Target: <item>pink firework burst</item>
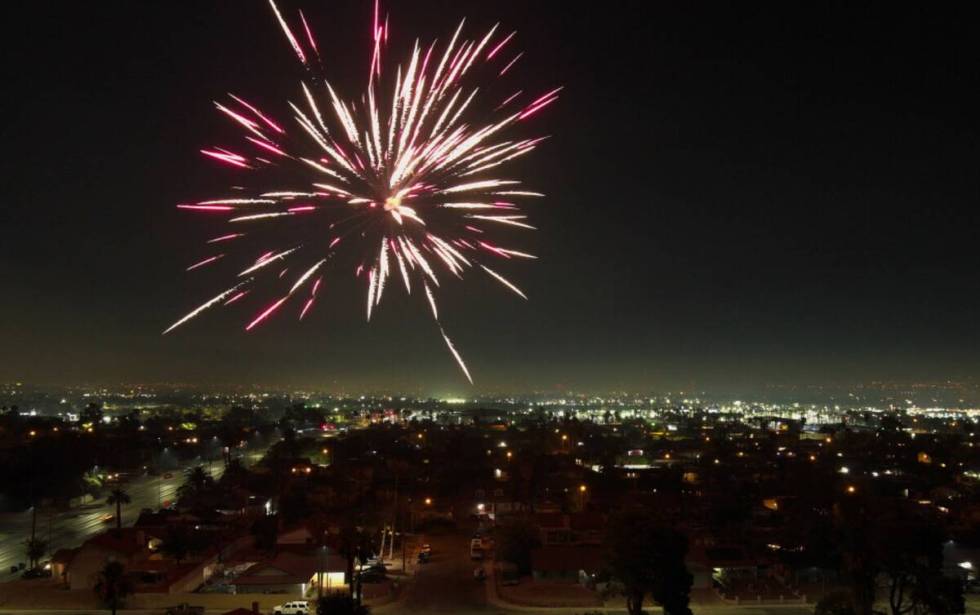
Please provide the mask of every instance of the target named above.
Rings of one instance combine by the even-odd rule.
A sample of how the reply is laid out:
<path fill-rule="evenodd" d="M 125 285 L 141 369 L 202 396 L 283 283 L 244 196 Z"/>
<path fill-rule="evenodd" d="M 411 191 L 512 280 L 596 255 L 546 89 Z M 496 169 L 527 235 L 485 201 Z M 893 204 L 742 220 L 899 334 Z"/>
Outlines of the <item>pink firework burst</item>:
<path fill-rule="evenodd" d="M 234 194 L 178 205 L 196 214 L 226 217 L 231 230 L 207 243 L 222 245 L 221 254 L 205 254 L 187 269 L 196 270 L 233 261 L 231 247 L 245 243 L 254 250 L 234 271 L 235 283 L 167 328 L 166 334 L 212 307 L 234 304 L 262 283 L 279 288 L 272 301 L 259 306 L 245 328 L 250 331 L 293 304 L 301 321 L 314 309 L 327 269 L 348 270 L 365 284 L 368 321 L 395 278 L 409 295 L 420 289 L 451 354 L 471 383 L 469 371 L 439 321 L 436 293 L 444 277 L 462 278 L 469 271 L 480 272 L 524 299 L 524 292 L 497 271 L 490 260 L 534 259 L 533 255 L 503 246 L 510 232 L 533 229 L 517 203 L 524 199 L 544 196 L 503 173 L 511 162 L 533 151 L 544 138 L 512 136 L 524 122 L 557 100 L 561 87 L 524 98 L 520 90 L 482 104 L 477 97 L 505 75 L 522 53 L 509 53 L 517 33 L 499 34 L 496 25 L 480 38 L 466 39 L 462 22 L 446 46 L 415 44 L 407 60 L 397 66 L 382 62 L 390 31 L 376 2 L 370 35 L 371 49 L 367 89 L 354 100 L 343 99 L 323 75 L 317 42 L 305 15 L 299 12 L 293 22 L 270 0 L 272 12 L 309 77 L 300 84 L 298 102 L 288 102 L 290 121 L 282 121 L 241 97 L 229 94 L 228 100 L 214 103 L 218 111 L 242 131 L 237 145 L 201 148 L 202 155 L 235 173 Z M 497 109 L 488 113 L 475 110 L 484 107 Z M 480 74 L 494 81 L 480 83 Z M 254 187 L 241 186 L 249 177 Z"/>

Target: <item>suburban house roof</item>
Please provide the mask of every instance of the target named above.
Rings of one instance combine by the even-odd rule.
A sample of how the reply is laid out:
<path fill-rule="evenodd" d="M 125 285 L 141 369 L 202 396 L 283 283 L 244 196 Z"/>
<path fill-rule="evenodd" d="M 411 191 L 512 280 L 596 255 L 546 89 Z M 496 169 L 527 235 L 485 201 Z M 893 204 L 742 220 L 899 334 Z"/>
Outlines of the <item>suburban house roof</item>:
<path fill-rule="evenodd" d="M 120 530 L 110 530 L 92 537 L 84 543 L 83 548 L 91 546 L 114 552 L 122 555 L 131 556 L 143 550 L 146 546 L 146 540 L 145 535 L 141 530 L 134 528 L 123 528 Z"/>
<path fill-rule="evenodd" d="M 235 580 L 235 585 L 281 585 L 307 583 L 317 573 L 321 563 L 323 567 L 322 572 L 343 572 L 346 568 L 346 562 L 338 556 L 329 553 L 325 558 L 309 555 L 303 555 L 287 552 L 280 552 L 271 560 L 260 562 L 252 566 L 240 577 Z"/>

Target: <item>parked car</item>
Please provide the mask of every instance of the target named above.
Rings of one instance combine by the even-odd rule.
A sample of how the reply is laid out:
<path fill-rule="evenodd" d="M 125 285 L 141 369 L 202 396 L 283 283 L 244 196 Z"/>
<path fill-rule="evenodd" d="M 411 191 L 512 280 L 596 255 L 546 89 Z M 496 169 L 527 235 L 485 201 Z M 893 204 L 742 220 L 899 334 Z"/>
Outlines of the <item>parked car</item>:
<path fill-rule="evenodd" d="M 292 601 L 274 607 L 273 610 L 274 615 L 308 615 L 309 611 L 309 606 L 307 601 Z"/>
<path fill-rule="evenodd" d="M 374 556 L 364 561 L 363 564 L 365 567 L 372 568 L 376 568 L 380 567 L 383 568 L 387 566 L 379 556 Z"/>
<path fill-rule="evenodd" d="M 205 611 L 205 607 L 201 606 L 193 606 L 186 603 L 182 603 L 173 607 L 169 607 L 165 610 L 166 615 L 204 615 Z"/>
<path fill-rule="evenodd" d="M 430 553 L 420 552 L 417 559 L 418 563 L 422 564 L 427 563 L 430 561 L 431 557 Z"/>
<path fill-rule="evenodd" d="M 27 570 L 21 575 L 23 579 L 28 579 L 47 578 L 52 576 L 52 571 L 48 568 L 33 568 Z"/>
<path fill-rule="evenodd" d="M 430 544 L 426 543 L 423 543 L 420 548 L 420 552 L 430 554 L 430 556 L 432 552 L 432 548 Z"/>

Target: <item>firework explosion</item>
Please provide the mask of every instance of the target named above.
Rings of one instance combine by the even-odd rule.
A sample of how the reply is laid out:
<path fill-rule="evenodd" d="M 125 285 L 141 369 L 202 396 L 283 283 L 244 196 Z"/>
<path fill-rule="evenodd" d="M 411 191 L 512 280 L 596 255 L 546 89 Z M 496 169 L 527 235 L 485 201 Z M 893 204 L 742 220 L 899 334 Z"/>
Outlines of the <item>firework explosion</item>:
<path fill-rule="evenodd" d="M 423 293 L 447 347 L 470 382 L 469 370 L 439 322 L 436 294 L 442 274 L 461 278 L 467 270 L 479 270 L 526 300 L 524 292 L 488 265 L 483 259 L 534 259 L 533 255 L 499 245 L 493 235 L 507 229 L 533 229 L 519 209 L 517 200 L 544 195 L 522 189 L 519 181 L 496 175 L 505 164 L 530 152 L 542 139 L 511 139 L 502 135 L 556 100 L 561 87 L 532 98 L 519 90 L 491 103 L 493 114 L 472 112 L 480 87 L 474 75 L 487 72 L 494 80 L 504 77 L 524 54 L 509 49 L 516 34 L 498 35 L 496 25 L 480 39 L 462 39 L 463 22 L 445 47 L 415 45 L 407 64 L 396 66 L 394 82 L 386 82 L 381 63 L 390 27 L 375 3 L 371 35 L 372 48 L 367 89 L 358 102 L 343 101 L 324 77 L 317 43 L 301 11 L 294 29 L 275 3 L 268 2 L 293 51 L 306 69 L 310 81 L 302 83 L 302 104 L 289 103 L 295 125 L 287 130 L 286 125 L 242 98 L 231 94 L 226 102 L 214 102 L 217 109 L 243 130 L 244 139 L 237 148 L 214 147 L 200 150 L 203 155 L 235 170 L 267 176 L 256 190 L 236 185 L 233 195 L 178 205 L 182 209 L 227 216 L 232 230 L 207 242 L 219 251 L 188 267 L 190 272 L 225 260 L 223 248 L 247 240 L 262 247 L 238 269 L 236 283 L 174 323 L 166 334 L 210 308 L 237 303 L 261 283 L 283 285 L 275 301 L 259 310 L 245 328 L 253 330 L 294 300 L 300 321 L 309 314 L 322 290 L 327 266 L 349 266 L 366 286 L 366 316 L 369 321 L 393 278 L 400 278 L 406 293 Z"/>

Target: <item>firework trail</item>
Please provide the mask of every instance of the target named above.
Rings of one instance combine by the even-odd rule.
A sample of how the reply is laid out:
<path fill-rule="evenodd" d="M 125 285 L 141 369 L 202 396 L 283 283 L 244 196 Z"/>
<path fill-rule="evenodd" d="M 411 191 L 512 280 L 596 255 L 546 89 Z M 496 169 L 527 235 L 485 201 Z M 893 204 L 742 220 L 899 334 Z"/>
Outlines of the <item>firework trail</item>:
<path fill-rule="evenodd" d="M 495 90 L 524 54 L 512 49 L 516 33 L 499 33 L 496 25 L 480 38 L 465 40 L 462 21 L 445 46 L 415 44 L 406 62 L 392 67 L 382 60 L 389 36 L 389 21 L 375 1 L 370 39 L 371 49 L 367 90 L 356 100 L 343 100 L 324 76 L 319 48 L 305 15 L 301 11 L 293 21 L 269 0 L 274 17 L 307 73 L 298 102 L 289 102 L 292 124 L 284 123 L 233 93 L 214 107 L 243 131 L 238 146 L 203 148 L 199 153 L 243 176 L 227 196 L 181 204 L 178 208 L 206 215 L 226 216 L 232 230 L 206 242 L 218 249 L 187 267 L 188 271 L 229 264 L 232 245 L 246 243 L 259 249 L 235 270 L 237 284 L 191 311 L 164 332 L 170 332 L 210 308 L 235 303 L 261 285 L 283 286 L 273 302 L 261 307 L 245 328 L 252 330 L 292 303 L 302 321 L 315 306 L 328 269 L 350 268 L 366 287 L 366 316 L 369 321 L 395 277 L 408 295 L 420 286 L 450 352 L 469 381 L 473 382 L 463 359 L 441 326 L 435 293 L 446 275 L 461 279 L 468 270 L 480 271 L 524 299 L 528 298 L 516 285 L 485 263 L 485 259 L 534 259 L 533 255 L 496 244 L 493 235 L 531 228 L 517 201 L 544 195 L 524 189 L 518 180 L 497 174 L 510 162 L 531 152 L 544 139 L 509 137 L 521 124 L 558 99 L 561 87 L 534 97 L 512 90 L 487 103 L 494 112 L 478 112 L 480 91 Z M 241 186 L 247 171 L 258 188 Z M 481 82 L 477 74 L 486 74 L 490 80 Z"/>

